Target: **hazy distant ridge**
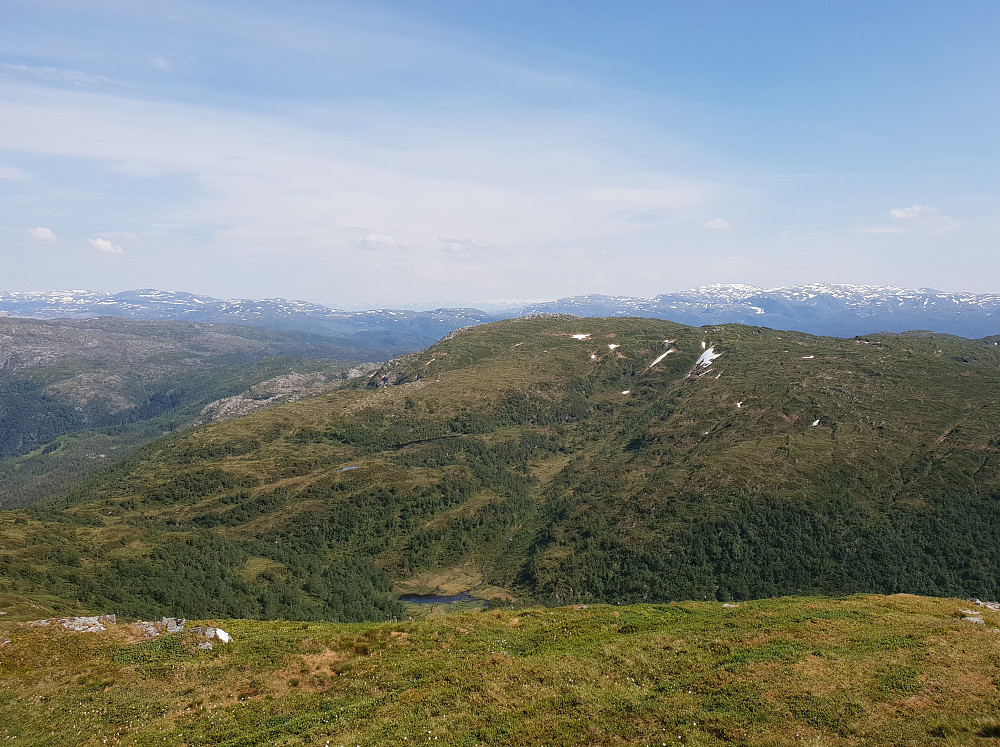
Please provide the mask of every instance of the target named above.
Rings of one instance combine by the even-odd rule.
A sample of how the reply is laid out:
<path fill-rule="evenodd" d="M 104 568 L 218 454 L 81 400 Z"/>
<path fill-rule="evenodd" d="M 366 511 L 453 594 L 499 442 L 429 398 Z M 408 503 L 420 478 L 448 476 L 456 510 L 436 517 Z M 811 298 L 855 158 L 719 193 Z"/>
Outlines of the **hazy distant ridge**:
<path fill-rule="evenodd" d="M 100 316 L 252 325 L 280 331 L 297 331 L 336 337 L 360 335 L 365 343 L 386 345 L 400 352 L 421 349 L 456 328 L 493 320 L 498 318 L 474 309 L 442 309 L 434 311 L 384 310 L 346 311 L 333 309 L 309 302 L 283 299 L 220 299 L 183 292 L 142 289 L 113 294 L 84 290 L 32 292 L 0 292 L 0 314 L 36 318 L 90 318 Z"/>
<path fill-rule="evenodd" d="M 281 299 L 225 300 L 175 291 L 137 290 L 114 294 L 80 290 L 41 292 L 0 292 L 0 314 L 39 318 L 114 316 L 119 317 L 247 324 L 273 329 L 303 331 L 317 334 L 379 336 L 400 349 L 418 349 L 459 327 L 532 313 L 570 313 L 582 316 L 640 316 L 696 325 L 733 322 L 837 336 L 851 336 L 873 332 L 926 329 L 973 338 L 1000 333 L 1000 294 L 979 294 L 881 286 L 816 283 L 767 289 L 742 284 L 701 286 L 684 292 L 645 297 L 594 295 L 575 296 L 492 313 L 470 308 L 444 308 L 427 311 L 379 309 L 349 312 L 303 301 Z"/>
<path fill-rule="evenodd" d="M 685 324 L 741 323 L 781 329 L 794 329 L 815 334 L 850 336 L 880 331 L 898 332 L 916 329 L 926 329 L 973 338 L 1000 333 L 1000 295 L 937 291 L 932 289 L 907 289 L 899 287 L 816 283 L 767 289 L 746 285 L 706 285 L 679 293 L 658 295 L 651 298 L 591 295 L 566 298 L 525 308 L 523 313 L 571 313 L 580 315 L 637 316 L 666 319 Z"/>

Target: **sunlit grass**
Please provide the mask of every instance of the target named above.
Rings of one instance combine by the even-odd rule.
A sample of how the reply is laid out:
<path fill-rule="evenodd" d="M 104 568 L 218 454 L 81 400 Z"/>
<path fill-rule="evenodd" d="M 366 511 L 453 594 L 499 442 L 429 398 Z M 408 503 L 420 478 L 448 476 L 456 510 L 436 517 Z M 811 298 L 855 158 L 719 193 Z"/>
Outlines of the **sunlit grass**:
<path fill-rule="evenodd" d="M 292 745 L 400 745 L 429 742 L 448 745 L 753 744 L 973 744 L 998 732 L 997 666 L 1000 662 L 1000 615 L 985 610 L 986 626 L 972 625 L 955 615 L 968 602 L 907 596 L 843 598 L 787 598 L 724 606 L 718 603 L 540 608 L 463 613 L 400 623 L 339 625 L 324 623 L 219 621 L 235 637 L 232 644 L 200 652 L 189 633 L 141 641 L 123 624 L 100 635 L 0 623 L 0 682 L 0 741 L 24 745 Z"/>

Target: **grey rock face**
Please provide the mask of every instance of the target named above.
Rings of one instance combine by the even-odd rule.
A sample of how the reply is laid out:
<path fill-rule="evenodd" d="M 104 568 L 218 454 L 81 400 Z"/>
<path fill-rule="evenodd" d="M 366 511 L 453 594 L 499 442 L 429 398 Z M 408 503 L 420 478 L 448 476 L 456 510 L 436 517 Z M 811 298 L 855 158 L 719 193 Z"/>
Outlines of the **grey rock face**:
<path fill-rule="evenodd" d="M 180 618 L 173 618 L 163 617 L 160 622 L 163 630 L 167 633 L 173 633 L 183 631 L 186 619 Z"/>

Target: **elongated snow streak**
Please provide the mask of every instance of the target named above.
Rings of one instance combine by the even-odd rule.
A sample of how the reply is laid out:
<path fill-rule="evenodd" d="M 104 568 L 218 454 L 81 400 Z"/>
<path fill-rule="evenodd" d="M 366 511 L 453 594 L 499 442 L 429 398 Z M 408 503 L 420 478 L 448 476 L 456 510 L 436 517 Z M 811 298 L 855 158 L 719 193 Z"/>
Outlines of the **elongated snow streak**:
<path fill-rule="evenodd" d="M 696 362 L 696 366 L 706 367 L 711 366 L 713 361 L 722 355 L 722 353 L 714 353 L 714 346 L 707 348 L 702 354 Z"/>
<path fill-rule="evenodd" d="M 706 341 L 703 340 L 701 343 L 701 346 L 703 350 L 705 350 L 707 345 Z"/>
<path fill-rule="evenodd" d="M 806 356 L 802 356 L 802 359 L 806 360 L 810 359 L 814 359 L 816 357 L 813 355 L 810 355 Z"/>
<path fill-rule="evenodd" d="M 819 425 L 820 423 L 820 419 L 816 419 L 812 424 L 812 427 L 815 427 Z"/>
<path fill-rule="evenodd" d="M 662 354 L 653 361 L 647 368 L 647 370 L 658 364 L 660 362 L 671 353 L 675 352 L 675 349 L 671 348 Z"/>
<path fill-rule="evenodd" d="M 591 335 L 589 333 L 585 334 L 581 333 L 579 334 L 575 334 L 571 335 L 572 339 L 580 340 L 584 340 L 588 339 Z"/>
<path fill-rule="evenodd" d="M 628 395 L 630 394 L 630 390 L 625 390 L 620 393 L 623 395 Z"/>

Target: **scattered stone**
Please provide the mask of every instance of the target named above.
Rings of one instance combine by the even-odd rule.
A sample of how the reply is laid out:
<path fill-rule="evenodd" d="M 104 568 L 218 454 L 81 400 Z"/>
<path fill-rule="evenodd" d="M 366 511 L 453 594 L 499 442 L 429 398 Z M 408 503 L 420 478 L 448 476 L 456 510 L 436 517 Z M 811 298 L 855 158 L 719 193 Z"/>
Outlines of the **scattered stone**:
<path fill-rule="evenodd" d="M 156 637 L 164 633 L 175 633 L 183 630 L 186 620 L 182 618 L 171 618 L 163 617 L 159 622 L 143 621 L 137 621 L 134 625 L 147 637 Z"/>
<path fill-rule="evenodd" d="M 161 632 L 158 623 L 143 621 L 137 621 L 134 625 L 142 631 L 145 636 L 150 638 L 159 636 Z"/>
<path fill-rule="evenodd" d="M 5 616 L 9 613 L 6 611 L 0 611 L 0 616 Z"/>
<path fill-rule="evenodd" d="M 739 605 L 728 603 L 723 603 L 722 606 L 724 608 L 735 608 Z"/>
<path fill-rule="evenodd" d="M 100 616 L 88 616 L 57 619 L 56 622 L 66 629 L 78 632 L 100 632 L 106 630 L 106 625 L 115 625 L 117 622 L 115 615 L 104 615 Z"/>
<path fill-rule="evenodd" d="M 976 605 L 995 611 L 1000 611 L 1000 603 L 996 602 L 985 602 L 980 600 L 976 598 L 969 600 Z"/>
<path fill-rule="evenodd" d="M 186 619 L 180 618 L 171 618 L 163 617 L 160 622 L 160 624 L 166 633 L 173 633 L 183 631 Z"/>
<path fill-rule="evenodd" d="M 33 621 L 29 624 L 35 627 L 45 627 L 49 626 L 53 623 L 57 623 L 66 629 L 78 632 L 98 632 L 106 630 L 106 625 L 113 625 L 117 624 L 116 615 L 111 615 L 75 617 L 71 618 L 47 619 Z"/>
<path fill-rule="evenodd" d="M 205 637 L 209 639 L 217 639 L 222 643 L 229 643 L 231 640 L 231 636 L 225 631 L 220 628 L 210 627 L 197 627 L 191 629 L 191 632 Z"/>
<path fill-rule="evenodd" d="M 968 609 L 963 609 L 959 611 L 961 616 L 961 620 L 972 624 L 983 625 L 985 624 L 984 620 L 981 616 L 981 613 L 977 611 Z"/>
<path fill-rule="evenodd" d="M 200 650 L 213 650 L 214 646 L 210 641 L 206 641 L 198 643 L 197 648 Z"/>

